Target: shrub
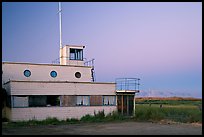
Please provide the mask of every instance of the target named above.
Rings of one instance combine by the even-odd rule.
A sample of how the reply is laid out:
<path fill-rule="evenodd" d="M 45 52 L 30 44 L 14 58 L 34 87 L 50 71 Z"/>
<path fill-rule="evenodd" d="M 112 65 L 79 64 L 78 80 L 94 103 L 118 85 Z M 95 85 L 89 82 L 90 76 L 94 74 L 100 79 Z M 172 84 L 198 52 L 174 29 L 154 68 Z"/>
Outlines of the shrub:
<path fill-rule="evenodd" d="M 105 117 L 105 115 L 104 110 L 102 111 L 98 111 L 98 113 L 95 113 L 95 110 L 94 113 L 94 117 L 100 119 L 104 119 Z"/>
<path fill-rule="evenodd" d="M 2 122 L 9 122 L 9 119 L 5 118 L 2 118 Z"/>
<path fill-rule="evenodd" d="M 56 117 L 50 118 L 52 117 L 49 117 L 44 120 L 42 122 L 46 124 L 50 124 L 55 125 L 60 123 L 60 122 Z"/>
<path fill-rule="evenodd" d="M 106 114 L 108 115 L 104 118 L 108 121 L 113 121 L 124 120 L 124 116 L 120 114 L 117 113 L 119 112 L 113 111 L 112 113 Z"/>
<path fill-rule="evenodd" d="M 94 116 L 93 116 L 89 114 L 88 114 L 84 116 L 80 119 L 80 121 L 87 122 L 93 122 L 94 120 Z"/>

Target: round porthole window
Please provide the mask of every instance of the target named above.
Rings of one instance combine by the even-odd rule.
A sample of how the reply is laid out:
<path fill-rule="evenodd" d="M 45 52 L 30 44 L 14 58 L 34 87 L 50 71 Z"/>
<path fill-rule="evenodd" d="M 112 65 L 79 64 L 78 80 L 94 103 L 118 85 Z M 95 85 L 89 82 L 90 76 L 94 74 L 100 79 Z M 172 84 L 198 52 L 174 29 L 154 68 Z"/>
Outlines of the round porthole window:
<path fill-rule="evenodd" d="M 29 70 L 25 70 L 24 72 L 24 76 L 29 77 L 31 76 L 31 72 Z"/>
<path fill-rule="evenodd" d="M 80 78 L 81 77 L 81 73 L 80 72 L 76 72 L 75 75 L 76 78 Z"/>
<path fill-rule="evenodd" d="M 57 72 L 55 71 L 51 71 L 50 73 L 51 77 L 55 78 L 57 76 Z"/>

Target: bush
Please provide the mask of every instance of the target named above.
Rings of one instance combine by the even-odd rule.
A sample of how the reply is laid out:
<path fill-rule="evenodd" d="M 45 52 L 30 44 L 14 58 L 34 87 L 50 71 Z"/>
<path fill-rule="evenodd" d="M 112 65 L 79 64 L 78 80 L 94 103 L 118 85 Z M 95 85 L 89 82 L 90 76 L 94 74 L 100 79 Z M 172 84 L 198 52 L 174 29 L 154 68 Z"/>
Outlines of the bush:
<path fill-rule="evenodd" d="M 117 113 L 119 112 L 114 111 L 113 112 L 108 114 L 105 118 L 107 121 L 113 121 L 124 120 L 125 119 L 123 115 L 119 114 Z"/>
<path fill-rule="evenodd" d="M 84 116 L 80 119 L 80 121 L 87 122 L 93 122 L 94 120 L 94 116 L 93 116 L 89 114 L 88 114 Z"/>
<path fill-rule="evenodd" d="M 103 111 L 99 111 L 98 113 L 95 113 L 95 111 L 93 116 L 88 114 L 84 116 L 80 119 L 80 121 L 85 122 L 99 122 L 112 121 L 123 120 L 124 118 L 124 117 L 116 112 L 114 112 L 110 113 L 105 116 L 104 110 Z"/>
<path fill-rule="evenodd" d="M 5 118 L 2 118 L 2 122 L 9 122 L 9 119 Z"/>
<path fill-rule="evenodd" d="M 60 123 L 60 122 L 56 117 L 50 118 L 52 117 L 49 117 L 42 121 L 43 123 L 48 124 L 55 125 Z"/>
<path fill-rule="evenodd" d="M 95 110 L 94 113 L 94 117 L 100 119 L 104 119 L 105 117 L 105 115 L 104 110 L 102 111 L 98 111 L 98 113 L 95 113 Z"/>

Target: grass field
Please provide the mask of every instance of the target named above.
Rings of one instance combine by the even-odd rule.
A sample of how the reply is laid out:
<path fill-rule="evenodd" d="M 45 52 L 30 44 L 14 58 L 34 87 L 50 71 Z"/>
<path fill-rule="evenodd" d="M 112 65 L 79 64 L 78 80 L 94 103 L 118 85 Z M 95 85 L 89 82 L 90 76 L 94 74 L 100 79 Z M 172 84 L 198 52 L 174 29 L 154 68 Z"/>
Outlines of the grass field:
<path fill-rule="evenodd" d="M 176 99 L 170 98 L 163 99 L 165 98 L 138 98 L 140 99 L 136 99 L 136 104 L 135 119 L 137 120 L 146 121 L 151 120 L 155 121 L 162 120 L 169 120 L 178 122 L 182 122 L 186 123 L 186 122 L 190 123 L 197 122 L 201 123 L 202 121 L 202 100 L 200 99 L 188 99 L 182 98 Z"/>

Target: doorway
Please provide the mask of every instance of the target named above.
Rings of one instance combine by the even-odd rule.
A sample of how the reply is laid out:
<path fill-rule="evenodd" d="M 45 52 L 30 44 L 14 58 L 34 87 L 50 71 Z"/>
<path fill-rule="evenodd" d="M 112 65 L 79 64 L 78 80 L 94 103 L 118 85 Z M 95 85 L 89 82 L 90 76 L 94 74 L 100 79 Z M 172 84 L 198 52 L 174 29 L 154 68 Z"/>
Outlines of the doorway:
<path fill-rule="evenodd" d="M 118 113 L 126 116 L 132 116 L 134 113 L 134 94 L 121 94 L 117 95 L 117 107 Z"/>

